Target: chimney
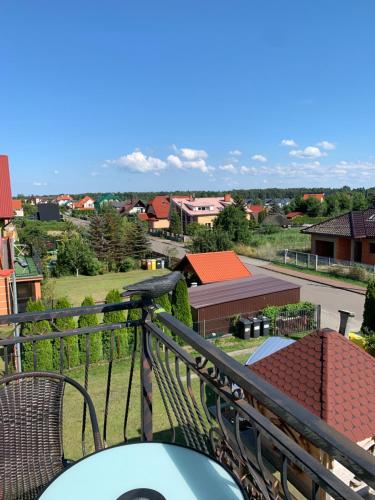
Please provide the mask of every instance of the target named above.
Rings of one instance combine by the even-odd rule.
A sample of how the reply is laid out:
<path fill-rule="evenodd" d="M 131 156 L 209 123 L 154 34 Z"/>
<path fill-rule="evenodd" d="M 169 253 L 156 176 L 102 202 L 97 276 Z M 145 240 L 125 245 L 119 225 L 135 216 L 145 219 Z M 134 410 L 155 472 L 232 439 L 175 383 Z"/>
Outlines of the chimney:
<path fill-rule="evenodd" d="M 230 203 L 232 198 L 231 199 L 231 194 L 227 193 L 228 194 L 224 194 L 224 202 Z"/>
<path fill-rule="evenodd" d="M 348 338 L 349 334 L 348 326 L 349 318 L 351 318 L 355 316 L 352 312 L 344 310 L 339 310 L 340 316 L 340 318 L 339 333 Z"/>

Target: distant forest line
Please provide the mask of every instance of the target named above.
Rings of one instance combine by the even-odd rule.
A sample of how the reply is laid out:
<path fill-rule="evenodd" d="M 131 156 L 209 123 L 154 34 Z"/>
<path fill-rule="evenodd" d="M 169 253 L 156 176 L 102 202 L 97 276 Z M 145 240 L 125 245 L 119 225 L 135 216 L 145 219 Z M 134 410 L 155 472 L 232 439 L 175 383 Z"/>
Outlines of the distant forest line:
<path fill-rule="evenodd" d="M 325 187 L 315 188 L 280 188 L 246 189 L 219 190 L 215 191 L 211 190 L 189 190 L 167 191 L 159 191 L 141 192 L 137 191 L 127 192 L 111 192 L 121 201 L 138 198 L 145 202 L 157 195 L 169 195 L 173 196 L 194 194 L 197 197 L 203 197 L 222 196 L 226 193 L 237 194 L 244 198 L 257 199 L 262 200 L 278 198 L 294 198 L 299 197 L 306 193 L 325 193 L 326 195 L 343 191 L 348 192 L 360 192 L 364 193 L 366 197 L 375 198 L 375 187 L 367 188 L 355 188 L 353 189 L 348 186 L 344 186 L 341 188 L 329 188 Z M 101 192 L 85 192 L 72 195 L 76 198 L 80 198 L 88 195 L 94 199 L 104 194 Z M 17 198 L 28 198 L 21 194 Z M 46 195 L 50 197 L 55 195 Z"/>

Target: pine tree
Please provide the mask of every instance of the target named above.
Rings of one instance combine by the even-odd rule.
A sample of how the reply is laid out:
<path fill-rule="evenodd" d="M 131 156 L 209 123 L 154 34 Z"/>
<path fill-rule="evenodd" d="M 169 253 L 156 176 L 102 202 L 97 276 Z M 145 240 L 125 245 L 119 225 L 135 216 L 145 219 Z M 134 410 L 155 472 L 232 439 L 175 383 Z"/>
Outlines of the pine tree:
<path fill-rule="evenodd" d="M 52 341 L 48 339 L 43 341 L 37 341 L 35 344 L 37 359 L 36 370 L 49 371 L 53 369 L 53 354 Z M 51 324 L 46 320 L 40 320 L 42 321 L 28 322 L 23 324 L 21 332 L 22 336 L 44 334 L 51 332 Z M 34 358 L 32 344 L 26 343 L 22 345 L 21 353 L 22 365 L 23 371 L 34 371 Z M 42 311 L 46 310 L 41 300 L 33 301 L 30 299 L 27 304 L 26 309 L 27 312 Z"/>
<path fill-rule="evenodd" d="M 171 209 L 170 216 L 170 232 L 174 233 L 175 234 L 181 234 L 182 232 L 181 222 L 181 218 L 174 207 Z"/>
<path fill-rule="evenodd" d="M 90 356 L 89 363 L 95 363 L 99 361 L 103 358 L 102 341 L 102 333 L 100 332 L 89 334 L 90 344 Z M 78 328 L 85 328 L 95 326 L 99 324 L 97 314 L 84 314 L 79 317 L 78 322 Z M 80 335 L 79 338 L 80 360 L 82 364 L 86 361 L 86 335 Z M 94 301 L 92 296 L 86 296 L 81 305 L 82 306 L 89 306 L 94 305 Z"/>
<path fill-rule="evenodd" d="M 64 367 L 69 369 L 79 365 L 80 361 L 79 353 L 78 336 L 75 335 L 64 338 Z M 61 331 L 72 330 L 76 328 L 76 324 L 73 317 L 62 317 L 55 320 L 56 327 L 57 331 Z M 60 367 L 60 340 L 55 340 L 54 345 L 54 366 L 56 370 Z M 55 307 L 55 309 L 63 309 L 72 307 L 72 305 L 66 297 L 57 300 Z"/>
<path fill-rule="evenodd" d="M 370 335 L 375 333 L 375 280 L 373 280 L 368 283 L 366 294 L 364 308 L 363 320 L 362 327 L 362 331 L 366 334 Z"/>
<path fill-rule="evenodd" d="M 150 242 L 148 238 L 147 234 L 142 224 L 137 220 L 128 230 L 126 236 L 126 251 L 127 255 L 131 256 L 137 259 L 145 258 L 146 256 L 150 254 Z"/>
<path fill-rule="evenodd" d="M 106 258 L 108 247 L 107 241 L 104 236 L 105 232 L 105 221 L 103 217 L 98 215 L 90 217 L 90 222 L 88 234 L 90 245 L 97 257 L 101 262 L 105 262 Z"/>
<path fill-rule="evenodd" d="M 127 331 L 125 327 L 121 329 L 116 329 L 113 333 L 110 331 L 104 331 L 102 335 L 103 355 L 105 359 L 110 359 L 111 355 L 111 337 L 114 336 L 114 345 L 113 358 L 122 358 L 127 352 L 128 343 L 127 340 Z M 125 313 L 122 309 L 118 311 L 105 312 L 103 316 L 103 322 L 107 324 L 114 323 L 126 322 Z M 109 291 L 105 299 L 106 304 L 122 303 L 122 299 L 119 291 L 115 289 L 110 291 Z"/>

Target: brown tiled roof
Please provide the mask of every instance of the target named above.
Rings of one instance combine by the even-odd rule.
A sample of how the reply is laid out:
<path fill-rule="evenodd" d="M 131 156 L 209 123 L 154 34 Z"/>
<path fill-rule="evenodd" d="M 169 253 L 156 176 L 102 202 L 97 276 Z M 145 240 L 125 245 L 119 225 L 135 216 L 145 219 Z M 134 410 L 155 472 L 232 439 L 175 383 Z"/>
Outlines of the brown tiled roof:
<path fill-rule="evenodd" d="M 303 230 L 304 233 L 311 234 L 317 234 L 337 236 L 344 236 L 354 238 L 375 238 L 375 209 L 371 208 L 363 211 L 353 211 L 312 226 Z"/>
<path fill-rule="evenodd" d="M 148 202 L 148 206 L 146 210 L 147 214 L 148 212 L 148 208 L 151 207 L 154 214 L 157 219 L 166 219 L 169 217 L 170 205 L 170 200 L 168 196 L 158 195 Z"/>
<path fill-rule="evenodd" d="M 363 350 L 338 333 L 330 330 L 321 330 L 313 333 L 269 356 L 249 366 L 249 368 L 286 394 L 300 403 L 310 411 L 324 420 L 330 425 L 353 441 L 357 442 L 375 435 L 375 359 Z"/>

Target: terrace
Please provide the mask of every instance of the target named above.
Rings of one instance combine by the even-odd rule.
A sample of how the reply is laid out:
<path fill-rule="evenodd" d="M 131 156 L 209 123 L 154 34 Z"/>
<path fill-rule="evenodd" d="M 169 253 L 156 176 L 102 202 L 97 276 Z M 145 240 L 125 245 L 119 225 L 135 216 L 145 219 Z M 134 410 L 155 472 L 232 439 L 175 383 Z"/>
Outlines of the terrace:
<path fill-rule="evenodd" d="M 36 498 L 47 484 L 68 464 L 67 459 L 77 459 L 101 448 L 122 443 L 160 441 L 167 443 L 178 443 L 213 457 L 227 468 L 241 483 L 248 498 L 282 499 L 307 498 L 335 498 L 354 499 L 362 497 L 325 467 L 317 457 L 307 452 L 285 427 L 277 427 L 269 417 L 270 413 L 278 417 L 313 447 L 337 461 L 366 486 L 375 489 L 375 459 L 370 454 L 330 427 L 303 407 L 204 339 L 173 317 L 160 309 L 148 298 L 109 305 L 102 305 L 0 316 L 0 324 L 16 324 L 16 331 L 25 322 L 47 320 L 53 324 L 57 319 L 118 310 L 139 310 L 140 319 L 38 335 L 11 338 L 0 341 L 0 355 L 4 361 L 4 378 L 0 380 L 0 440 L 5 444 L 0 449 L 0 497 L 9 498 Z M 65 391 L 60 423 L 65 451 L 60 450 L 61 460 L 56 470 L 49 467 L 46 452 L 45 434 L 38 436 L 40 421 L 34 414 L 41 407 L 46 408 L 46 393 L 32 393 L 39 386 L 25 383 L 28 377 L 15 382 L 6 377 L 21 371 L 26 352 L 33 371 L 28 375 L 40 377 L 41 342 L 51 340 L 55 355 L 54 372 L 69 379 L 58 378 L 58 384 L 78 384 L 82 395 L 89 394 L 82 404 L 70 387 Z M 109 353 L 105 362 L 91 363 L 92 337 L 102 331 L 109 338 Z M 77 336 L 86 349 L 81 368 L 69 369 L 69 338 Z M 117 359 L 117 332 L 125 327 L 133 331 L 131 348 L 127 360 Z M 94 419 L 91 433 L 89 422 L 95 410 L 99 417 L 99 427 Z M 23 431 L 14 442 L 10 441 L 18 425 Z M 5 397 L 13 387 L 17 396 L 5 402 Z M 268 410 L 261 413 L 260 406 Z"/>

